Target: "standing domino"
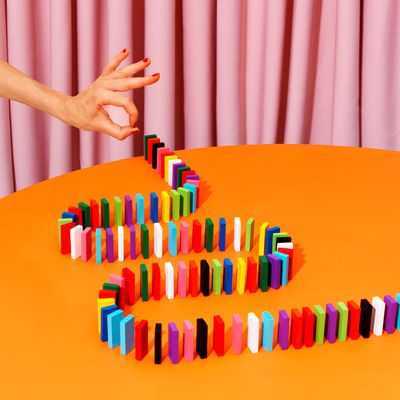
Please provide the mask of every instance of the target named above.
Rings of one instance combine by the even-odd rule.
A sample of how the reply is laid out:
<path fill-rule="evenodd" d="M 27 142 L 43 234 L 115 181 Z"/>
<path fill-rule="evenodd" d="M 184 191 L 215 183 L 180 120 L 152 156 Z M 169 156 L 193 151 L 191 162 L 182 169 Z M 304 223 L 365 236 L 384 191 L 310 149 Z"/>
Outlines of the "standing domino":
<path fill-rule="evenodd" d="M 173 266 L 171 262 L 166 262 L 165 265 L 165 283 L 166 287 L 165 292 L 167 298 L 169 299 L 173 299 L 174 297 L 174 270 Z"/>
<path fill-rule="evenodd" d="M 376 296 L 372 298 L 372 304 L 374 311 L 373 327 L 373 331 L 374 335 L 379 336 L 381 336 L 383 331 L 383 327 L 385 314 L 385 303 L 380 297 Z"/>
<path fill-rule="evenodd" d="M 118 260 L 119 262 L 123 262 L 124 260 L 124 227 L 122 226 L 118 226 L 117 230 L 118 238 Z"/>
<path fill-rule="evenodd" d="M 73 227 L 70 231 L 71 252 L 71 257 L 72 259 L 76 259 L 81 256 L 81 244 L 82 226 L 78 225 Z"/>
<path fill-rule="evenodd" d="M 258 353 L 259 349 L 259 332 L 260 322 L 258 317 L 252 312 L 248 313 L 248 338 L 247 343 L 249 350 L 253 353 Z"/>
<path fill-rule="evenodd" d="M 234 251 L 239 252 L 241 249 L 241 221 L 239 217 L 235 217 L 234 220 Z"/>
<path fill-rule="evenodd" d="M 160 223 L 158 223 L 158 222 L 154 224 L 154 253 L 157 258 L 161 258 L 163 254 L 163 229 Z"/>

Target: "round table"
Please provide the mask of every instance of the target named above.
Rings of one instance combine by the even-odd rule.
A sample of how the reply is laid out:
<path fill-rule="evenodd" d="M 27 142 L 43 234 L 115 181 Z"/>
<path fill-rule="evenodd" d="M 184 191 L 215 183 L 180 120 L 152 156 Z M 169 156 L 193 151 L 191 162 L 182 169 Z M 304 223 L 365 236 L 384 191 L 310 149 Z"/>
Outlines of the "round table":
<path fill-rule="evenodd" d="M 158 193 L 169 188 L 141 157 L 114 162 L 70 173 L 35 185 L 0 200 L 1 249 L 1 272 L 3 312 L 1 328 L 1 397 L 5 399 L 18 398 L 91 398 L 96 399 L 181 398 L 237 398 L 248 395 L 305 398 L 339 398 L 398 397 L 398 385 L 394 378 L 399 364 L 400 332 L 342 343 L 315 345 L 311 348 L 265 351 L 261 348 L 258 354 L 251 354 L 247 347 L 239 357 L 228 350 L 223 358 L 212 353 L 207 360 L 196 359 L 191 363 L 183 359 L 175 366 L 166 358 L 161 365 L 153 365 L 153 348 L 154 322 L 164 322 L 163 342 L 167 337 L 165 323 L 175 321 L 181 330 L 183 320 L 203 317 L 212 324 L 212 315 L 221 314 L 229 331 L 232 313 L 240 313 L 246 326 L 248 312 L 252 311 L 259 315 L 267 309 L 277 318 L 278 311 L 331 303 L 400 293 L 397 244 L 399 240 L 400 214 L 400 152 L 311 145 L 249 145 L 178 151 L 178 155 L 199 173 L 203 182 L 201 207 L 189 219 L 226 218 L 229 243 L 228 251 L 163 258 L 172 262 L 230 257 L 233 261 L 241 254 L 233 252 L 232 235 L 234 216 L 241 216 L 243 226 L 249 217 L 255 217 L 257 226 L 265 219 L 290 233 L 296 247 L 296 273 L 289 285 L 275 291 L 180 299 L 143 302 L 139 301 L 132 309 L 136 319 L 147 318 L 151 327 L 149 334 L 150 352 L 142 362 L 136 361 L 133 352 L 125 356 L 100 341 L 97 330 L 96 298 L 101 285 L 111 273 L 120 273 L 124 265 L 136 269 L 143 260 L 96 264 L 93 257 L 87 264 L 60 254 L 57 241 L 57 220 L 63 210 L 81 201 L 142 193 L 147 202 L 151 191 Z M 146 261 L 150 267 L 154 257 Z"/>

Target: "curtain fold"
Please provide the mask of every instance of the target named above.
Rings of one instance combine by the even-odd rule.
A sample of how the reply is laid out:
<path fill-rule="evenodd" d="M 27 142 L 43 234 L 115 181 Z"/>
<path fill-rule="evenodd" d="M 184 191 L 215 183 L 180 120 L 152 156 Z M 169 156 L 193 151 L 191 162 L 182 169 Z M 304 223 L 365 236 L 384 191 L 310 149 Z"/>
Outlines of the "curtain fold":
<path fill-rule="evenodd" d="M 109 59 L 126 47 L 130 51 L 128 63 L 150 56 L 153 62 L 146 74 L 161 72 L 161 80 L 154 86 L 135 91 L 132 95 L 140 113 L 139 126 L 141 134 L 121 142 L 98 133 L 81 131 L 24 105 L 0 99 L 0 197 L 39 181 L 76 169 L 141 154 L 142 133 L 157 133 L 171 148 L 185 148 L 252 143 L 306 143 L 360 146 L 399 150 L 400 145 L 400 3 L 396 0 L 134 0 L 0 0 L 0 57 L 30 76 L 58 90 L 74 95 L 88 86 L 96 79 Z M 110 107 L 111 116 L 120 123 L 127 123 L 127 117 L 121 109 Z"/>

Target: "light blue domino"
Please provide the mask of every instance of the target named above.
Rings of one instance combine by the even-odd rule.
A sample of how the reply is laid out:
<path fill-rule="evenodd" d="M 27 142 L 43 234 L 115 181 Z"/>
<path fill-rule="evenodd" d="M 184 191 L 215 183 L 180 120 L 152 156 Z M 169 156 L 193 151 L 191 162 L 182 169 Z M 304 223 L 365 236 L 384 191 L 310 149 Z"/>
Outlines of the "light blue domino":
<path fill-rule="evenodd" d="M 281 259 L 282 263 L 281 278 L 281 284 L 282 286 L 286 286 L 288 282 L 288 277 L 289 259 L 289 255 L 282 253 L 278 252 L 274 252 L 273 255 L 274 255 L 280 259 Z"/>
<path fill-rule="evenodd" d="M 192 213 L 196 211 L 197 199 L 197 193 L 198 189 L 195 185 L 187 183 L 185 183 L 184 186 L 184 188 L 190 191 L 190 212 Z"/>
<path fill-rule="evenodd" d="M 108 346 L 113 349 L 114 348 L 120 345 L 120 323 L 123 319 L 123 311 L 121 310 L 117 310 L 107 316 L 108 342 Z"/>
<path fill-rule="evenodd" d="M 168 222 L 168 249 L 171 256 L 176 256 L 177 254 L 177 230 L 176 226 L 172 221 Z"/>
<path fill-rule="evenodd" d="M 274 319 L 270 313 L 266 311 L 262 313 L 262 345 L 266 351 L 271 352 L 273 348 L 274 326 Z"/>
<path fill-rule="evenodd" d="M 126 355 L 133 350 L 134 346 L 134 315 L 129 315 L 120 321 L 120 351 L 122 355 Z"/>
<path fill-rule="evenodd" d="M 97 228 L 96 231 L 96 248 L 95 246 L 96 252 L 96 262 L 97 264 L 101 264 L 102 262 L 102 230 L 101 228 Z"/>
<path fill-rule="evenodd" d="M 397 328 L 400 332 L 400 294 L 397 294 L 396 297 L 396 301 L 399 303 L 397 321 Z"/>
<path fill-rule="evenodd" d="M 140 194 L 136 194 L 136 219 L 138 224 L 144 224 L 145 222 L 145 218 L 144 213 L 145 215 L 144 206 L 144 197 Z"/>

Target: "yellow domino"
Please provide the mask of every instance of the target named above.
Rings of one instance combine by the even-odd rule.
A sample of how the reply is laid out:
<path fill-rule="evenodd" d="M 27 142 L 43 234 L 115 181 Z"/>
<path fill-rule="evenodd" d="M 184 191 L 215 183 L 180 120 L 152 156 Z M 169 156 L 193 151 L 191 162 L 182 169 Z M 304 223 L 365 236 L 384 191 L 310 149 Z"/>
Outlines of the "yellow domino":
<path fill-rule="evenodd" d="M 237 269 L 237 281 L 236 288 L 238 293 L 240 294 L 244 294 L 246 285 L 247 265 L 245 261 L 242 257 L 238 257 L 237 262 L 238 262 Z"/>
<path fill-rule="evenodd" d="M 163 222 L 168 223 L 170 220 L 170 215 L 171 199 L 169 193 L 165 191 L 162 191 L 162 218 Z"/>
<path fill-rule="evenodd" d="M 98 331 L 100 334 L 101 330 L 101 309 L 104 307 L 109 306 L 115 304 L 115 300 L 112 298 L 98 298 L 97 300 L 98 318 Z"/>
<path fill-rule="evenodd" d="M 166 182 L 168 182 L 169 176 L 169 161 L 173 160 L 174 159 L 178 159 L 178 156 L 176 155 L 172 155 L 170 156 L 165 156 L 164 159 L 164 178 Z"/>
<path fill-rule="evenodd" d="M 268 228 L 269 222 L 263 222 L 260 228 L 259 239 L 259 256 L 266 255 L 264 254 L 265 250 L 265 239 L 266 229 Z"/>

